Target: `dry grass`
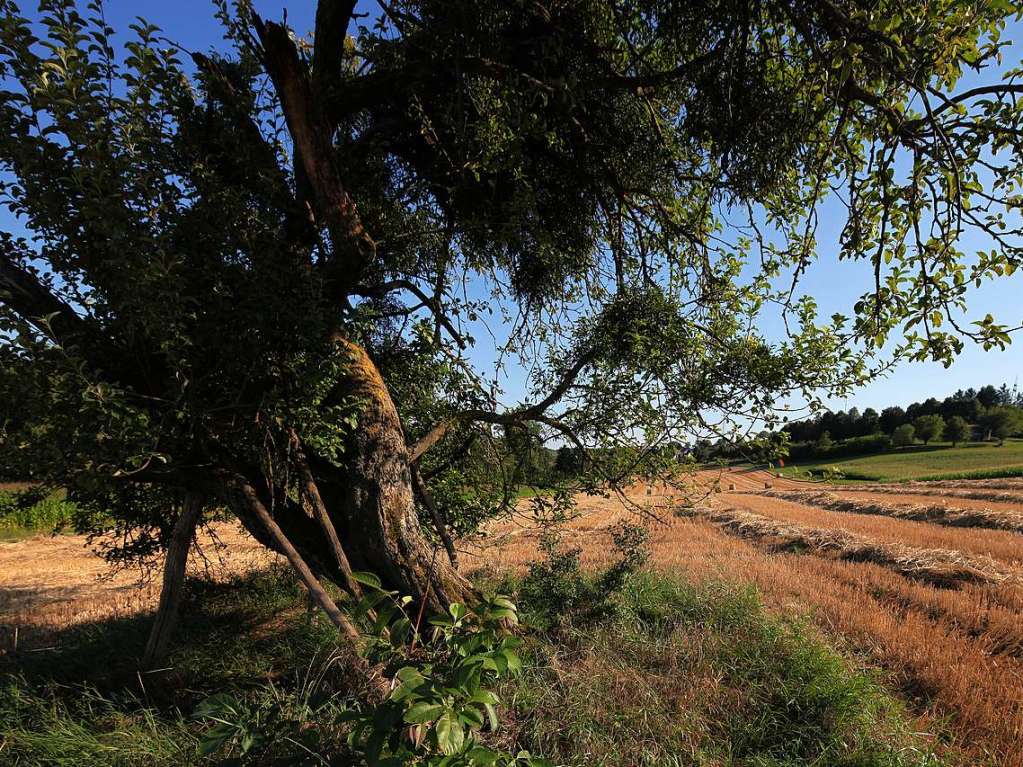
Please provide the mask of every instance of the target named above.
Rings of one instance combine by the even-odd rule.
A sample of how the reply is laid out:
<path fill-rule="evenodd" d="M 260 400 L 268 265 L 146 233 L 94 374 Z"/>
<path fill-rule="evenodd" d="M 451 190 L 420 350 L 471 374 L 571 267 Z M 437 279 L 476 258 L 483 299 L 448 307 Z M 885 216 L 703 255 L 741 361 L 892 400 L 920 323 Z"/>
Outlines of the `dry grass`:
<path fill-rule="evenodd" d="M 72 626 L 103 619 L 128 617 L 154 609 L 159 597 L 159 573 L 130 570 L 111 572 L 109 565 L 88 546 L 85 536 L 38 536 L 13 542 L 0 542 L 0 653 L 13 646 L 15 626 L 20 647 L 43 646 L 54 632 Z M 243 532 L 239 526 L 227 523 L 215 525 L 215 535 L 227 548 L 228 556 L 205 563 L 193 556 L 189 564 L 190 575 L 215 580 L 265 567 L 273 560 L 273 555 Z M 203 534 L 199 543 L 208 554 L 214 551 L 213 539 Z"/>
<path fill-rule="evenodd" d="M 932 549 L 948 549 L 995 559 L 1013 565 L 1023 565 L 1023 542 L 1019 533 L 981 528 L 953 528 L 941 525 L 880 515 L 830 510 L 784 499 L 744 494 L 727 496 L 728 504 L 778 521 L 841 530 L 871 538 L 880 542 Z"/>
<path fill-rule="evenodd" d="M 1023 532 L 1023 513 L 987 508 L 969 508 L 949 506 L 941 504 L 895 504 L 842 497 L 823 491 L 789 491 L 766 490 L 758 491 L 760 495 L 839 512 L 885 516 L 916 521 L 921 521 L 955 527 L 976 527 Z"/>
<path fill-rule="evenodd" d="M 921 482 L 897 484 L 844 485 L 843 490 L 849 492 L 863 492 L 900 495 L 924 495 L 931 496 L 935 494 L 935 488 L 940 489 L 940 495 L 949 498 L 966 499 L 998 502 L 1015 505 L 1017 507 L 1023 506 L 1023 488 L 1003 489 L 996 485 L 973 487 L 974 480 L 963 480 L 959 481 L 944 481 L 937 485 Z"/>
<path fill-rule="evenodd" d="M 987 583 L 1023 583 L 1020 570 L 1006 566 L 989 557 L 968 555 L 956 550 L 922 548 L 901 544 L 880 542 L 844 530 L 781 522 L 761 515 L 733 508 L 698 508 L 689 513 L 708 519 L 728 532 L 761 543 L 767 543 L 773 550 L 807 552 L 821 556 L 854 562 L 869 562 L 889 568 L 904 576 L 943 586 L 966 582 Z"/>
<path fill-rule="evenodd" d="M 957 480 L 936 480 L 923 482 L 917 481 L 907 482 L 898 486 L 908 488 L 919 487 L 927 489 L 933 488 L 960 489 L 967 489 L 986 488 L 1010 491 L 1016 491 L 1023 497 L 1023 478 L 995 478 L 991 479 Z"/>
<path fill-rule="evenodd" d="M 994 530 L 940 527 L 929 523 L 805 509 L 800 510 L 836 531 L 863 520 L 879 525 L 890 537 L 902 536 L 903 545 L 932 539 L 933 534 L 953 543 L 939 558 L 953 568 L 963 561 L 980 573 L 979 581 L 952 580 L 953 589 L 902 575 L 889 565 L 792 552 L 731 535 L 707 519 L 675 516 L 672 511 L 680 499 L 639 489 L 632 500 L 645 504 L 658 520 L 651 520 L 651 566 L 669 572 L 683 572 L 693 580 L 753 583 L 773 609 L 809 615 L 818 627 L 879 668 L 923 717 L 920 727 L 926 730 L 928 718 L 947 720 L 956 735 L 951 747 L 968 753 L 965 764 L 1023 767 L 1023 628 L 1023 586 L 1011 579 L 1001 579 L 1012 567 L 984 556 L 966 555 L 953 542 L 969 539 L 977 552 L 998 550 L 992 540 L 1016 541 L 1016 558 L 1020 548 L 1017 534 Z M 610 562 L 609 530 L 618 520 L 635 517 L 613 499 L 579 498 L 580 516 L 566 525 L 566 541 L 582 547 L 583 566 L 604 567 Z M 522 570 L 537 554 L 537 533 L 524 515 L 500 524 L 493 542 L 466 555 L 473 568 Z M 720 481 L 719 502 L 735 505 L 754 498 L 739 491 L 762 488 L 766 481 L 778 487 L 807 488 L 806 484 L 779 480 L 764 473 L 743 473 L 734 493 L 728 492 L 728 472 L 709 476 L 707 482 Z M 908 568 L 918 567 L 919 546 L 905 546 L 912 550 Z M 777 508 L 787 504 L 764 497 L 757 500 Z"/>

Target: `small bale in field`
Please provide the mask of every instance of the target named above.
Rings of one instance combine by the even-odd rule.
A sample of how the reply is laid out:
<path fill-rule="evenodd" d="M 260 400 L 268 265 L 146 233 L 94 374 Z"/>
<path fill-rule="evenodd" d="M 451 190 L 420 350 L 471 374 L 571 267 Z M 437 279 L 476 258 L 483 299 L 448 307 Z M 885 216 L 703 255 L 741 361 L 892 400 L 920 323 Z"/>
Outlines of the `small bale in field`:
<path fill-rule="evenodd" d="M 729 491 L 733 491 L 737 488 L 736 487 L 735 483 L 729 483 L 728 488 Z"/>
<path fill-rule="evenodd" d="M 773 486 L 771 482 L 766 481 L 765 480 L 764 485 L 766 489 L 771 489 Z"/>

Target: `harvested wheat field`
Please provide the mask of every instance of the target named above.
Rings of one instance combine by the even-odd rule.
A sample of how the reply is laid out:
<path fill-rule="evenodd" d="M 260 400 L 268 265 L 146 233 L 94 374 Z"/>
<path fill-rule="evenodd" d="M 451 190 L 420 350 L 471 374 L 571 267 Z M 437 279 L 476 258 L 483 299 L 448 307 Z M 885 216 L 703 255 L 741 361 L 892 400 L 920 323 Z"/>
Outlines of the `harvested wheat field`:
<path fill-rule="evenodd" d="M 772 610 L 807 617 L 823 632 L 868 667 L 876 668 L 917 714 L 921 731 L 941 720 L 955 741 L 934 746 L 965 756 L 965 763 L 1023 767 L 1023 526 L 1023 484 L 1009 481 L 827 487 L 777 477 L 762 471 L 702 471 L 681 493 L 662 486 L 629 488 L 626 499 L 579 496 L 577 515 L 564 526 L 564 543 L 580 547 L 583 566 L 598 567 L 612 562 L 611 531 L 619 521 L 642 521 L 650 531 L 650 565 L 695 580 L 747 583 L 756 587 Z M 0 543 L 0 651 L 10 647 L 16 626 L 22 646 L 43 648 L 56 629 L 104 617 L 126 616 L 151 610 L 157 601 L 157 585 L 133 570 L 114 573 L 75 535 Z M 513 517 L 494 525 L 485 544 L 462 542 L 466 570 L 521 571 L 537 556 L 539 532 L 530 513 L 530 501 L 522 501 Z M 234 525 L 220 524 L 215 533 L 226 546 L 223 557 L 213 556 L 213 541 L 202 541 L 212 563 L 191 562 L 192 572 L 218 579 L 268 565 L 272 557 Z"/>
<path fill-rule="evenodd" d="M 923 484 L 835 488 L 783 479 L 758 471 L 701 472 L 697 486 L 716 492 L 694 492 L 692 501 L 665 492 L 664 488 L 632 488 L 627 495 L 649 527 L 652 565 L 698 578 L 754 583 L 768 604 L 780 611 L 808 616 L 820 629 L 882 673 L 923 721 L 947 721 L 956 741 L 948 745 L 972 763 L 1023 766 L 1023 604 L 1023 484 L 1002 481 L 998 483 L 942 482 L 935 489 Z M 614 555 L 609 543 L 612 526 L 637 514 L 617 499 L 580 497 L 577 517 L 566 525 L 564 543 L 581 547 L 582 563 L 594 567 L 608 564 Z M 537 555 L 537 534 L 524 503 L 517 517 L 499 526 L 497 537 L 469 556 L 476 568 L 521 569 Z"/>
<path fill-rule="evenodd" d="M 28 649 L 44 647 L 54 632 L 77 624 L 109 618 L 125 617 L 153 610 L 159 599 L 160 580 L 158 571 L 131 569 L 114 570 L 89 544 L 85 536 L 73 535 L 35 536 L 14 542 L 0 542 L 0 653 L 7 651 L 17 642 L 20 647 Z M 192 556 L 188 567 L 191 575 L 220 579 L 268 566 L 274 557 L 236 524 L 218 523 L 200 536 L 199 545 L 207 559 Z"/>

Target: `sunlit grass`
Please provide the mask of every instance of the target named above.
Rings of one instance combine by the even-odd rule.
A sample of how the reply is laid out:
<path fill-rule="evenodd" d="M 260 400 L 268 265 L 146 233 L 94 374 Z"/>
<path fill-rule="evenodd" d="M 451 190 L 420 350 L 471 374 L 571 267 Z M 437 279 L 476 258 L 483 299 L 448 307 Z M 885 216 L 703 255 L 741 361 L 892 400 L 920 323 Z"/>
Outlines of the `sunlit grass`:
<path fill-rule="evenodd" d="M 890 481 L 1014 477 L 1023 475 L 1023 440 L 1008 440 L 1001 446 L 991 443 L 976 443 L 962 444 L 953 448 L 950 443 L 936 443 L 893 450 L 880 454 L 832 460 L 813 461 L 785 467 L 784 471 L 788 476 L 820 475 L 831 469 L 838 469 L 846 479 L 877 481 Z"/>

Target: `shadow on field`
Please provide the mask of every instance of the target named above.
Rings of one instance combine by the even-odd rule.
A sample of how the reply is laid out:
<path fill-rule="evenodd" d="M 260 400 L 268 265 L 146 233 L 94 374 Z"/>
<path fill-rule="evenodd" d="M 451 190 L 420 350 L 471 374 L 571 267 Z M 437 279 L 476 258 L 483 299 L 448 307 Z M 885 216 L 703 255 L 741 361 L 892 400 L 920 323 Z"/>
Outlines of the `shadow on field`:
<path fill-rule="evenodd" d="M 0 674 L 16 674 L 32 684 L 54 687 L 86 684 L 101 692 L 127 691 L 143 695 L 149 704 L 181 703 L 181 690 L 212 690 L 223 684 L 266 683 L 279 661 L 302 660 L 296 656 L 315 652 L 316 625 L 301 619 L 301 597 L 293 580 L 276 571 L 254 573 L 221 583 L 191 578 L 170 654 L 163 668 L 145 672 L 138 666 L 152 623 L 152 613 L 88 622 L 34 637 L 30 648 L 13 651 L 13 629 L 3 626 L 0 638 Z"/>

